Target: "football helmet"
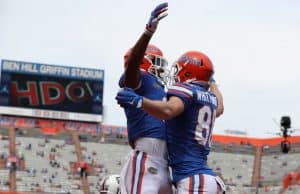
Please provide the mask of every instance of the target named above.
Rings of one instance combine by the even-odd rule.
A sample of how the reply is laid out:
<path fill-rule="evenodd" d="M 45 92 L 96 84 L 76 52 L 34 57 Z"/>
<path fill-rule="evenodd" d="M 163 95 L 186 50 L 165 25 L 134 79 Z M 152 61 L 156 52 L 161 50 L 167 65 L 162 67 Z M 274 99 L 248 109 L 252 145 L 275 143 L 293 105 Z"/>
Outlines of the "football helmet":
<path fill-rule="evenodd" d="M 106 177 L 102 180 L 102 181 L 100 185 L 100 194 L 121 194 L 120 189 L 120 175 L 110 175 Z"/>
<path fill-rule="evenodd" d="M 166 59 L 163 56 L 163 54 L 161 50 L 156 46 L 152 44 L 149 44 L 146 49 L 143 60 L 142 61 L 140 65 L 140 68 L 144 71 L 146 71 L 154 75 L 163 83 L 167 82 L 166 81 L 166 76 L 169 75 L 167 68 L 168 63 Z M 124 57 L 125 67 L 126 68 L 127 61 L 131 51 L 131 49 L 129 49 L 126 53 Z"/>
<path fill-rule="evenodd" d="M 214 70 L 213 65 L 211 61 L 204 53 L 197 51 L 188 51 L 179 57 L 177 61 L 172 65 L 171 70 L 171 78 L 172 76 L 171 82 L 197 82 L 201 84 L 208 85 L 208 83 L 214 73 Z"/>

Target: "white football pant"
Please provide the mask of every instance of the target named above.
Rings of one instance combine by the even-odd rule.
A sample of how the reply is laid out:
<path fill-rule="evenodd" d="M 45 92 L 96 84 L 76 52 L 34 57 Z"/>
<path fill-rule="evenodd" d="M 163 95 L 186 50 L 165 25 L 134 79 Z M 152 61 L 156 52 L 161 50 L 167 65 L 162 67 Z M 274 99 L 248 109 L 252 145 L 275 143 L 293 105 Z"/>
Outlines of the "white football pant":
<path fill-rule="evenodd" d="M 165 141 L 152 138 L 141 138 L 135 142 L 135 150 L 132 150 L 128 157 L 127 162 L 125 163 L 121 172 L 120 181 L 121 194 L 172 194 L 172 189 L 167 162 L 167 150 Z"/>
<path fill-rule="evenodd" d="M 215 176 L 204 174 L 198 174 L 186 178 L 181 180 L 177 182 L 177 194 L 212 194 L 225 193 L 225 185 L 223 181 L 217 176 Z"/>

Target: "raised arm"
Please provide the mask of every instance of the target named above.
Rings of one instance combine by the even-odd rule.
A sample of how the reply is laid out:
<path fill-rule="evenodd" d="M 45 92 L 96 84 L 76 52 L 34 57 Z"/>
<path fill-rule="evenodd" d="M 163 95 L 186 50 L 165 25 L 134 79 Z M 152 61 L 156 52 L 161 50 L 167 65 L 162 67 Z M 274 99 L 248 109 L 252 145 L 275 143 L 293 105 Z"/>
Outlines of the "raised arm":
<path fill-rule="evenodd" d="M 151 36 L 150 36 L 144 32 L 139 39 L 132 49 L 131 48 L 130 53 L 127 60 L 125 62 L 125 68 L 126 66 L 125 72 L 125 76 L 124 85 L 125 87 L 134 88 L 132 89 L 137 88 L 140 81 L 140 69 L 139 67 L 142 62 L 144 55 L 146 49 L 149 42 L 151 38 Z"/>
<path fill-rule="evenodd" d="M 223 97 L 222 94 L 219 89 L 216 83 L 214 82 L 216 81 L 212 81 L 210 84 L 210 91 L 216 95 L 218 101 L 218 105 L 217 110 L 216 117 L 218 117 L 222 115 L 224 111 Z"/>
<path fill-rule="evenodd" d="M 139 67 L 143 60 L 145 52 L 152 36 L 155 32 L 158 24 L 161 19 L 167 16 L 168 3 L 162 3 L 157 6 L 151 13 L 150 18 L 147 24 L 146 23 L 146 28 L 144 32 L 140 37 L 136 43 L 131 49 L 129 52 L 128 58 L 126 59 L 125 64 L 126 69 L 125 70 L 125 75 L 124 86 L 126 87 L 133 88 L 137 88 L 139 84 L 140 80 L 140 67 Z"/>

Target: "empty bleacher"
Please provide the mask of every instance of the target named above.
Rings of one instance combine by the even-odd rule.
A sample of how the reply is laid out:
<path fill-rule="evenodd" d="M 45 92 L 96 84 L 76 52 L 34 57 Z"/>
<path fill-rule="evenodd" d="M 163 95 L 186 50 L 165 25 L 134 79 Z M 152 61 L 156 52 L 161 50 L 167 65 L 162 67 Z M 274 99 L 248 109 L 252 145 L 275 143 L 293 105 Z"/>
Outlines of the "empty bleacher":
<path fill-rule="evenodd" d="M 20 156 L 24 157 L 25 163 L 25 170 L 16 170 L 16 187 L 18 192 L 36 192 L 61 193 L 84 194 L 82 183 L 79 174 L 73 169 L 72 164 L 77 163 L 76 148 L 70 139 L 70 133 L 60 137 L 40 135 L 34 137 L 26 135 L 18 134 L 16 138 L 16 153 Z M 297 170 L 300 166 L 299 162 L 300 156 L 299 150 L 296 145 L 289 154 L 282 154 L 278 146 L 265 147 L 262 153 L 259 186 L 254 188 L 252 185 L 252 179 L 255 162 L 256 147 L 244 143 L 240 144 L 235 143 L 223 144 L 219 142 L 214 142 L 211 153 L 208 157 L 208 165 L 224 179 L 229 194 L 235 194 L 280 193 L 282 181 L 287 172 Z M 88 177 L 89 193 L 94 194 L 99 193 L 101 180 L 107 175 L 112 174 L 119 174 L 128 154 L 130 151 L 130 147 L 118 138 L 114 143 L 111 137 L 108 142 L 104 140 L 100 142 L 98 138 L 91 138 L 97 141 L 80 142 L 82 159 L 89 164 L 92 170 Z M 5 168 L 5 163 L 2 159 L 2 167 L 0 170 L 0 191 L 8 191 L 10 188 L 9 175 L 9 170 Z M 0 140 L 0 166 L 1 164 L 1 157 L 6 158 L 9 153 L 9 140 Z M 287 190 L 286 193 L 293 193 L 299 187 L 293 186 L 294 190 Z"/>

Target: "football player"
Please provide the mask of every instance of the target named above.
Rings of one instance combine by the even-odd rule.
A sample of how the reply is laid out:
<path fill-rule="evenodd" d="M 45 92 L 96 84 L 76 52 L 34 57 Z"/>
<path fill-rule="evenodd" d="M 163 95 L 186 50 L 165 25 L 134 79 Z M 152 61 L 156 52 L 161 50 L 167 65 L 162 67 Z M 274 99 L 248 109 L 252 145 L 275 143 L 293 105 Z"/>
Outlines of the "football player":
<path fill-rule="evenodd" d="M 116 98 L 121 106 L 130 106 L 143 109 L 144 111 L 161 119 L 166 120 L 167 144 L 169 155 L 169 160 L 172 171 L 173 182 L 177 189 L 177 194 L 201 193 L 214 194 L 221 190 L 225 193 L 225 187 L 223 182 L 207 164 L 207 157 L 210 151 L 213 128 L 216 116 L 220 116 L 223 112 L 223 99 L 221 93 L 212 78 L 214 71 L 213 65 L 211 61 L 204 53 L 197 51 L 189 51 L 185 53 L 174 63 L 173 72 L 175 84 L 168 88 L 167 97 L 168 101 L 151 100 L 147 98 L 137 94 L 131 88 L 125 88 L 118 93 Z"/>
<path fill-rule="evenodd" d="M 129 156 L 127 161 L 122 168 L 120 180 L 122 194 L 167 194 L 172 193 L 172 189 L 168 170 L 167 157 L 166 134 L 164 121 L 149 114 L 140 109 L 141 104 L 137 107 L 123 105 L 127 121 L 127 126 L 129 143 L 133 151 Z M 166 94 L 164 88 L 165 79 L 164 78 L 167 61 L 164 59 L 162 51 L 157 47 L 149 43 L 152 36 L 155 32 L 159 21 L 167 15 L 168 3 L 162 3 L 153 10 L 144 32 L 133 47 L 126 52 L 125 57 L 125 73 L 120 77 L 119 85 L 121 88 L 125 87 L 130 88 L 138 94 L 154 100 L 162 100 Z"/>
<path fill-rule="evenodd" d="M 121 194 L 120 191 L 120 176 L 118 175 L 110 175 L 106 177 L 101 181 L 100 188 L 100 194 Z"/>

